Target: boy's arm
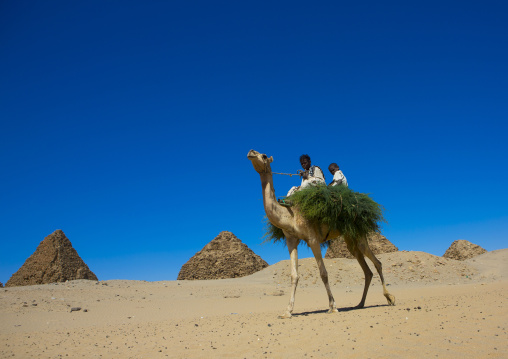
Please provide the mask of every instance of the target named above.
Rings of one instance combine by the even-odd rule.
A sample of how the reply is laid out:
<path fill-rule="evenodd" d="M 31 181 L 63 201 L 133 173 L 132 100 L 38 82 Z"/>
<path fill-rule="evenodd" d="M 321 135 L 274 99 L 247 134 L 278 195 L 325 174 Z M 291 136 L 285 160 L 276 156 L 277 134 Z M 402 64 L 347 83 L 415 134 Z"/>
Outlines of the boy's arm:
<path fill-rule="evenodd" d="M 306 171 L 298 170 L 297 173 L 302 179 L 303 180 L 307 180 L 309 178 L 309 174 L 308 171 Z"/>

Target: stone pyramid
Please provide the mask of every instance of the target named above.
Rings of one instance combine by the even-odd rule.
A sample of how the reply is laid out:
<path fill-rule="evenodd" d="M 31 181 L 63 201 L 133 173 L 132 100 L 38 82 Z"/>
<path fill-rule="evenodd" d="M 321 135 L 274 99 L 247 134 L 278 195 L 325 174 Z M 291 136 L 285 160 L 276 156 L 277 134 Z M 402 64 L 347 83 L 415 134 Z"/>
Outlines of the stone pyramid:
<path fill-rule="evenodd" d="M 375 232 L 371 232 L 367 237 L 368 243 L 370 248 L 374 254 L 389 253 L 398 251 L 398 248 L 394 245 L 384 236 Z M 343 238 L 339 237 L 338 239 L 332 240 L 328 249 L 327 250 L 325 257 L 329 259 L 334 258 L 343 258 L 354 259 L 354 256 L 350 254 L 348 250 L 345 242 Z"/>
<path fill-rule="evenodd" d="M 21 286 L 62 282 L 69 280 L 81 279 L 98 280 L 96 276 L 88 267 L 80 257 L 62 230 L 56 230 L 41 242 L 34 253 L 30 256 L 16 273 L 14 273 L 4 286 Z"/>
<path fill-rule="evenodd" d="M 443 257 L 462 261 L 476 256 L 488 252 L 483 248 L 466 240 L 455 240 L 451 245 L 446 251 L 443 256 Z"/>
<path fill-rule="evenodd" d="M 177 278 L 179 280 L 197 280 L 220 279 L 242 277 L 252 274 L 268 266 L 267 262 L 257 255 L 246 245 L 232 233 L 227 231 L 223 231 L 200 251 L 191 258 L 182 267 Z"/>

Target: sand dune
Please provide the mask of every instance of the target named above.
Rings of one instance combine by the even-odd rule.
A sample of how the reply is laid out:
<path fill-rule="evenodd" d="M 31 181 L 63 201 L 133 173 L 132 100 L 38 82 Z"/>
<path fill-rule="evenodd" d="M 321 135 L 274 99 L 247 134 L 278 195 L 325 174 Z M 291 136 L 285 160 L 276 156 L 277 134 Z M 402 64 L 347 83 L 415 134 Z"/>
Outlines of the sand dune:
<path fill-rule="evenodd" d="M 297 292 L 294 318 L 285 320 L 277 319 L 289 303 L 289 261 L 282 261 L 248 277 L 207 281 L 170 281 L 152 282 L 117 280 L 99 282 L 82 280 L 54 284 L 0 289 L 0 357 L 43 358 L 77 357 L 94 358 L 205 358 L 301 358 L 305 357 L 388 358 L 400 357 L 423 358 L 506 358 L 508 351 L 507 319 L 508 269 L 508 249 L 486 253 L 463 262 L 437 257 L 421 252 L 398 252 L 380 255 L 390 292 L 398 299 L 395 307 L 387 306 L 376 273 L 363 310 L 347 310 L 359 302 L 363 287 L 363 273 L 354 259 L 330 259 L 325 261 L 339 313 L 327 314 L 327 296 L 313 259 L 301 259 L 299 267 L 301 278 Z"/>

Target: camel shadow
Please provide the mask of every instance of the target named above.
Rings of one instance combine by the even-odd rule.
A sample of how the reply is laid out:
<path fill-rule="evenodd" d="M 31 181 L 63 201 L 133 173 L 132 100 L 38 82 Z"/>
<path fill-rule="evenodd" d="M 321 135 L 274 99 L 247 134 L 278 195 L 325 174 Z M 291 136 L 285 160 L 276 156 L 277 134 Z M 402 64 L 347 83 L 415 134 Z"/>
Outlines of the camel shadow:
<path fill-rule="evenodd" d="M 354 310 L 362 310 L 370 308 L 384 307 L 388 307 L 391 305 L 385 304 L 382 304 L 378 305 L 374 305 L 364 306 L 363 308 L 351 307 L 338 308 L 339 313 L 342 312 L 346 312 Z M 328 310 L 326 309 L 324 310 L 320 310 L 312 311 L 297 313 L 293 313 L 292 316 L 297 317 L 302 316 L 306 316 L 318 314 L 327 314 Z"/>

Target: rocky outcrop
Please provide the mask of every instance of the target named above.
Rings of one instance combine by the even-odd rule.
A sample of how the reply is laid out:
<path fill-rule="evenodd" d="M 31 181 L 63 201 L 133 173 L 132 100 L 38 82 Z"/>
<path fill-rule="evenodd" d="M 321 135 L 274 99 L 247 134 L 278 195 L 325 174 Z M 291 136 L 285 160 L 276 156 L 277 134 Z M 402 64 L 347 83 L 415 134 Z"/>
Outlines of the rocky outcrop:
<path fill-rule="evenodd" d="M 443 257 L 451 259 L 459 260 L 461 261 L 469 259 L 476 256 L 487 252 L 488 251 L 481 247 L 466 240 L 455 240 L 451 245 L 446 251 L 443 256 Z"/>
<path fill-rule="evenodd" d="M 96 276 L 88 267 L 80 257 L 62 230 L 57 230 L 45 238 L 39 245 L 36 250 L 25 262 L 22 266 L 6 283 L 6 287 L 21 286 L 62 282 L 69 280 L 81 279 L 98 280 Z"/>
<path fill-rule="evenodd" d="M 257 255 L 246 245 L 231 232 L 223 231 L 200 251 L 193 256 L 189 261 L 182 266 L 177 278 L 179 280 L 197 280 L 220 279 L 242 277 L 252 274 L 268 266 L 267 262 Z"/>
<path fill-rule="evenodd" d="M 389 253 L 398 251 L 398 248 L 394 245 L 384 236 L 378 233 L 373 232 L 367 236 L 368 243 L 370 248 L 374 254 Z M 343 238 L 340 237 L 331 241 L 326 253 L 325 258 L 331 259 L 334 258 L 345 258 L 354 259 L 354 256 L 350 254 L 350 253 Z"/>

